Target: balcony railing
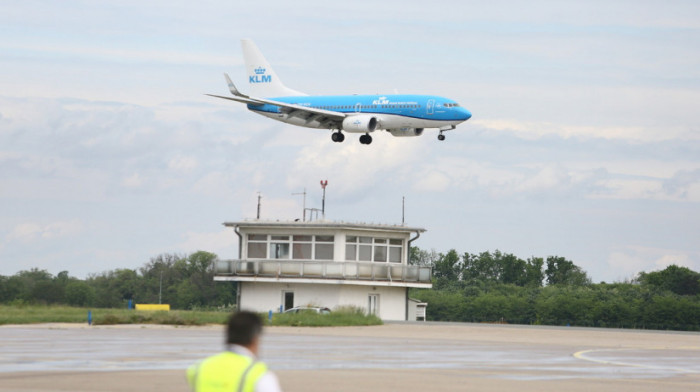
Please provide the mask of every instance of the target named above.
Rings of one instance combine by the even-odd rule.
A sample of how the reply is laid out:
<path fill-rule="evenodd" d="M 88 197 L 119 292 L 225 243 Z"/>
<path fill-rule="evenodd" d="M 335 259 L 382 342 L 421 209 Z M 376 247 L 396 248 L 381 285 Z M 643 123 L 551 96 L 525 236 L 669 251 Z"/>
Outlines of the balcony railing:
<path fill-rule="evenodd" d="M 261 277 L 284 278 L 305 278 L 386 281 L 431 283 L 431 267 L 410 266 L 399 264 L 386 263 L 352 262 L 277 260 L 227 260 L 216 262 L 216 276 L 223 276 Z"/>

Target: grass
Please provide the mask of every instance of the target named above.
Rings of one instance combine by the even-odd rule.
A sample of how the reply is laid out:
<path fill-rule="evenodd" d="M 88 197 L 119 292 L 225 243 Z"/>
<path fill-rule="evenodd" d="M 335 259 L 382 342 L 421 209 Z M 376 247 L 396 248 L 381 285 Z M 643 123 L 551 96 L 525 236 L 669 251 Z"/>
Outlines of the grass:
<path fill-rule="evenodd" d="M 154 311 L 139 311 L 123 309 L 78 308 L 80 307 L 30 305 L 14 306 L 0 305 L 0 325 L 8 324 L 61 323 L 87 323 L 88 309 L 92 312 L 93 324 L 98 325 L 123 324 L 150 324 L 189 325 L 225 324 L 230 313 L 226 312 L 204 311 Z"/>
<path fill-rule="evenodd" d="M 225 324 L 231 312 L 217 311 L 186 311 L 182 310 L 164 311 L 139 311 L 124 309 L 83 308 L 64 306 L 28 305 L 0 305 L 0 325 L 9 324 L 66 323 L 87 323 L 88 309 L 92 312 L 93 325 L 136 324 L 194 325 L 217 324 Z M 355 308 L 341 308 L 325 315 L 313 313 L 291 314 L 274 313 L 272 321 L 269 325 L 278 326 L 309 326 L 313 327 L 330 326 L 350 326 L 381 325 L 382 321 L 375 315 L 365 315 L 363 311 Z M 267 320 L 266 313 L 263 318 Z"/>
<path fill-rule="evenodd" d="M 314 327 L 337 326 L 360 326 L 379 325 L 383 324 L 380 318 L 375 315 L 366 315 L 363 310 L 351 307 L 344 307 L 335 310 L 329 314 L 321 314 L 313 312 L 295 313 L 279 313 L 273 314 L 272 321 L 267 324 L 277 326 L 303 326 Z"/>

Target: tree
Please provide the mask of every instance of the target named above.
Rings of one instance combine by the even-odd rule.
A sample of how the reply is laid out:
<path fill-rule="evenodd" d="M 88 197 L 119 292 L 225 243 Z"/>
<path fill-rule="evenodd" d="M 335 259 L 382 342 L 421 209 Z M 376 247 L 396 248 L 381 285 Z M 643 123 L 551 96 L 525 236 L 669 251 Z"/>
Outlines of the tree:
<path fill-rule="evenodd" d="M 435 250 L 427 251 L 422 250 L 417 247 L 410 247 L 409 252 L 409 258 L 408 263 L 409 265 L 424 266 L 432 266 L 437 259 L 438 259 L 438 255 Z"/>
<path fill-rule="evenodd" d="M 433 267 L 433 276 L 436 281 L 435 283 L 438 288 L 444 288 L 452 285 L 458 281 L 461 269 L 460 258 L 456 251 L 453 249 L 445 254 L 440 254 Z"/>
<path fill-rule="evenodd" d="M 525 284 L 526 286 L 537 287 L 541 287 L 545 276 L 543 270 L 544 260 L 541 258 L 531 257 L 526 261 Z"/>
<path fill-rule="evenodd" d="M 676 265 L 671 265 L 662 271 L 650 272 L 651 273 L 640 272 L 637 279 L 642 284 L 653 286 L 662 290 L 667 290 L 679 295 L 696 295 L 700 294 L 700 273 L 691 270 L 685 267 L 680 267 Z"/>
<path fill-rule="evenodd" d="M 545 273 L 548 285 L 569 285 L 576 286 L 587 285 L 591 283 L 590 279 L 585 272 L 571 261 L 559 256 L 549 256 L 547 259 L 547 266 Z"/>
<path fill-rule="evenodd" d="M 93 305 L 95 300 L 95 289 L 83 281 L 75 281 L 67 284 L 65 290 L 65 295 L 66 301 L 69 305 L 85 307 Z"/>

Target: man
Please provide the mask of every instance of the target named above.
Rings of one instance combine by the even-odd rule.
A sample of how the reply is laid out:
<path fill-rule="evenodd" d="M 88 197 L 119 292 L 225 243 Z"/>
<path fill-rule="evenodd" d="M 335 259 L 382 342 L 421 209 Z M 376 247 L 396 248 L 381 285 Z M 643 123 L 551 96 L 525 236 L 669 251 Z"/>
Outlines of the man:
<path fill-rule="evenodd" d="M 196 392 L 211 392 L 222 391 L 245 392 L 282 392 L 277 377 L 267 367 L 264 363 L 257 360 L 260 336 L 262 332 L 263 323 L 260 317 L 252 312 L 242 311 L 233 314 L 229 319 L 227 330 L 227 350 L 219 354 L 210 357 L 197 364 L 191 366 L 187 371 L 187 379 L 192 390 Z"/>

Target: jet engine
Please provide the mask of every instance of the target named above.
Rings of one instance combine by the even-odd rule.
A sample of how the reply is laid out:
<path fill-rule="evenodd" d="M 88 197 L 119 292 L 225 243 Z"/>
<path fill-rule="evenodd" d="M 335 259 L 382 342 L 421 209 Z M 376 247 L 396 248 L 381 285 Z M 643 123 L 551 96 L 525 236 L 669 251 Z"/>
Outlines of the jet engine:
<path fill-rule="evenodd" d="M 398 137 L 407 137 L 420 136 L 423 132 L 424 128 L 415 128 L 406 127 L 402 128 L 390 129 L 388 130 L 393 136 Z"/>
<path fill-rule="evenodd" d="M 375 131 L 377 129 L 378 121 L 376 117 L 369 115 L 353 115 L 345 118 L 342 123 L 342 128 L 344 131 L 358 133 L 366 133 Z"/>

